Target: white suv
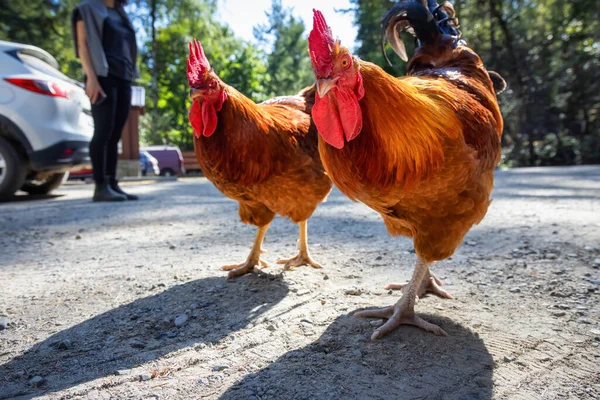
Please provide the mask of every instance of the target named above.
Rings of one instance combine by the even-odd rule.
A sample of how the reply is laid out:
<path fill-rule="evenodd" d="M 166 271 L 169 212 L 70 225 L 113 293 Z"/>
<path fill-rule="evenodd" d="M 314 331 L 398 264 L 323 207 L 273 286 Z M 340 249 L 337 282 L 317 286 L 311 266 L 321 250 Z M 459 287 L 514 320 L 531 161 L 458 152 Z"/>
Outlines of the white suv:
<path fill-rule="evenodd" d="M 0 200 L 11 198 L 17 190 L 21 189 L 31 194 L 46 194 L 60 185 L 68 172 L 76 166 L 90 167 L 89 143 L 93 135 L 93 122 L 90 102 L 85 93 L 82 84 L 69 78 L 58 70 L 58 64 L 55 58 L 40 48 L 22 44 L 0 41 Z"/>

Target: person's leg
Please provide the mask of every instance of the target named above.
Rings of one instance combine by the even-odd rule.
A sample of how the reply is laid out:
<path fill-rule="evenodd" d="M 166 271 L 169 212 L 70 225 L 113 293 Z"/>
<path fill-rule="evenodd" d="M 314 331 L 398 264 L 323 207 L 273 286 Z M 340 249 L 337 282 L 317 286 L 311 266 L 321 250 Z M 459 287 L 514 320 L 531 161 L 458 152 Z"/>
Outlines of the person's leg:
<path fill-rule="evenodd" d="M 93 175 L 96 186 L 93 201 L 121 201 L 126 199 L 124 196 L 113 191 L 110 187 L 109 183 L 106 179 L 107 153 L 107 147 L 114 128 L 114 124 L 118 95 L 117 88 L 111 78 L 99 77 L 99 81 L 107 97 L 103 99 L 99 99 L 95 105 L 92 105 L 92 113 L 95 128 L 93 137 L 90 146 L 90 156 L 93 168 Z"/>
<path fill-rule="evenodd" d="M 115 110 L 116 110 L 117 89 L 109 78 L 99 77 L 99 81 L 102 88 L 107 97 L 104 99 L 98 98 L 96 104 L 92 104 L 92 115 L 94 122 L 94 134 L 90 144 L 90 156 L 92 163 L 94 181 L 98 184 L 103 183 L 106 175 L 106 151 L 108 142 L 113 130 Z"/>
<path fill-rule="evenodd" d="M 127 121 L 129 114 L 131 102 L 131 83 L 123 80 L 118 80 L 118 92 L 114 128 L 108 143 L 107 160 L 107 175 L 109 178 L 111 188 L 116 192 L 126 196 L 128 200 L 138 200 L 137 196 L 126 193 L 120 188 L 116 179 L 116 174 L 118 159 L 118 144 L 121 138 L 123 129 Z"/>

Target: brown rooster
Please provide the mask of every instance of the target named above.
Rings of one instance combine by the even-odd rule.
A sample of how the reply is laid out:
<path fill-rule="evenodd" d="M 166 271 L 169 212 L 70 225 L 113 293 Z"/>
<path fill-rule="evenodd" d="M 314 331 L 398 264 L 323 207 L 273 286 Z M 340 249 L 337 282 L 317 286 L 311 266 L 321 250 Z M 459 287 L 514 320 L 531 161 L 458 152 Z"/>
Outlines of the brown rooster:
<path fill-rule="evenodd" d="M 270 224 L 276 214 L 286 217 L 299 224 L 300 234 L 299 246 L 300 252 L 296 257 L 277 261 L 286 264 L 285 269 L 306 264 L 320 269 L 319 264 L 311 259 L 307 245 L 307 220 L 330 192 L 332 184 L 325 172 L 318 153 L 318 135 L 307 110 L 314 100 L 314 87 L 303 90 L 299 95 L 274 98 L 257 105 L 232 87 L 224 83 L 211 68 L 200 43 L 194 40 L 190 47 L 190 56 L 188 62 L 188 79 L 192 101 L 189 118 L 195 134 L 195 150 L 198 162 L 204 174 L 221 192 L 239 203 L 239 214 L 242 222 L 256 225 L 258 229 L 250 255 L 244 263 L 221 267 L 229 272 L 228 279 L 252 272 L 255 266 L 268 266 L 261 258 L 263 240 Z"/>
<path fill-rule="evenodd" d="M 352 200 L 359 200 L 380 213 L 390 234 L 412 237 L 418 259 L 411 279 L 407 284 L 387 286 L 393 289 L 402 289 L 404 293 L 395 305 L 383 309 L 362 311 L 355 314 L 362 317 L 384 318 L 388 321 L 373 333 L 372 338 L 379 338 L 402 324 L 413 325 L 440 335 L 446 335 L 441 328 L 415 315 L 414 308 L 417 299 L 429 291 L 446 298 L 452 297 L 440 287 L 441 283 L 429 270 L 431 264 L 452 255 L 472 226 L 480 222 L 487 212 L 493 185 L 493 172 L 500 159 L 500 142 L 503 123 L 490 77 L 476 53 L 462 43 L 450 19 L 436 17 L 419 1 L 407 1 L 395 5 L 385 16 L 383 26 L 395 50 L 401 49 L 398 29 L 414 32 L 420 44 L 408 65 L 408 77 L 395 78 L 374 64 L 360 60 L 334 39 L 321 12 L 314 10 L 314 26 L 309 38 L 309 50 L 317 82 L 317 94 L 312 116 L 320 134 L 319 149 L 325 169 L 336 186 Z M 435 14 L 441 10 L 431 7 Z"/>

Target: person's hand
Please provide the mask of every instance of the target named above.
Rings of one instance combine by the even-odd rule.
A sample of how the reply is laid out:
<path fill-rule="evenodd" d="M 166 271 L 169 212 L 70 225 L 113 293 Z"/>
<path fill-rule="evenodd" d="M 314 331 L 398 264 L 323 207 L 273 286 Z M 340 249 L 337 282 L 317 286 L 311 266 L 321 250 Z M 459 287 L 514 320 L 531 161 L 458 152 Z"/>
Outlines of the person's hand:
<path fill-rule="evenodd" d="M 85 86 L 85 90 L 86 94 L 89 98 L 92 104 L 95 104 L 97 101 L 106 96 L 104 92 L 97 79 L 89 79 Z"/>

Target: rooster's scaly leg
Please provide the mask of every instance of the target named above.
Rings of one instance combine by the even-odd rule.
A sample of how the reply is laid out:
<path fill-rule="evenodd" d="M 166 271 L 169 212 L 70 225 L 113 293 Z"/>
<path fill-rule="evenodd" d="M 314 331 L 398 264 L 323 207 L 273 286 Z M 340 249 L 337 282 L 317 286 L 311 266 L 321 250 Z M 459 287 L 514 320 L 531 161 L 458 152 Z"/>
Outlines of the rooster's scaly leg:
<path fill-rule="evenodd" d="M 453 296 L 441 287 L 443 285 L 442 281 L 435 276 L 428 268 L 427 273 L 420 286 L 417 292 L 417 297 L 420 298 L 424 296 L 425 294 L 430 293 L 442 298 L 453 299 Z M 385 287 L 386 289 L 399 290 L 405 291 L 408 286 L 409 282 L 401 284 L 390 284 Z"/>
<path fill-rule="evenodd" d="M 375 310 L 366 310 L 355 313 L 356 316 L 366 318 L 384 318 L 388 321 L 380 327 L 372 334 L 371 339 L 374 340 L 381 337 L 397 328 L 401 325 L 413 325 L 438 335 L 447 336 L 446 332 L 436 325 L 428 322 L 417 316 L 414 311 L 414 307 L 417 300 L 417 295 L 423 281 L 427 275 L 429 264 L 421 259 L 418 259 L 411 279 L 407 285 L 400 300 L 393 306 Z"/>
<path fill-rule="evenodd" d="M 315 268 L 322 268 L 322 266 L 313 260 L 310 255 L 308 248 L 307 241 L 307 221 L 306 220 L 299 222 L 299 254 L 293 258 L 285 259 L 281 259 L 276 262 L 280 264 L 285 264 L 284 270 L 288 270 L 293 267 L 297 267 L 303 265 L 310 265 Z"/>
<path fill-rule="evenodd" d="M 266 251 L 262 249 L 263 240 L 270 224 L 268 224 L 258 228 L 253 245 L 252 249 L 247 259 L 244 263 L 241 264 L 227 265 L 220 268 L 223 270 L 231 271 L 228 274 L 228 280 L 252 272 L 256 266 L 268 267 L 268 263 L 260 259 L 260 255 Z"/>

